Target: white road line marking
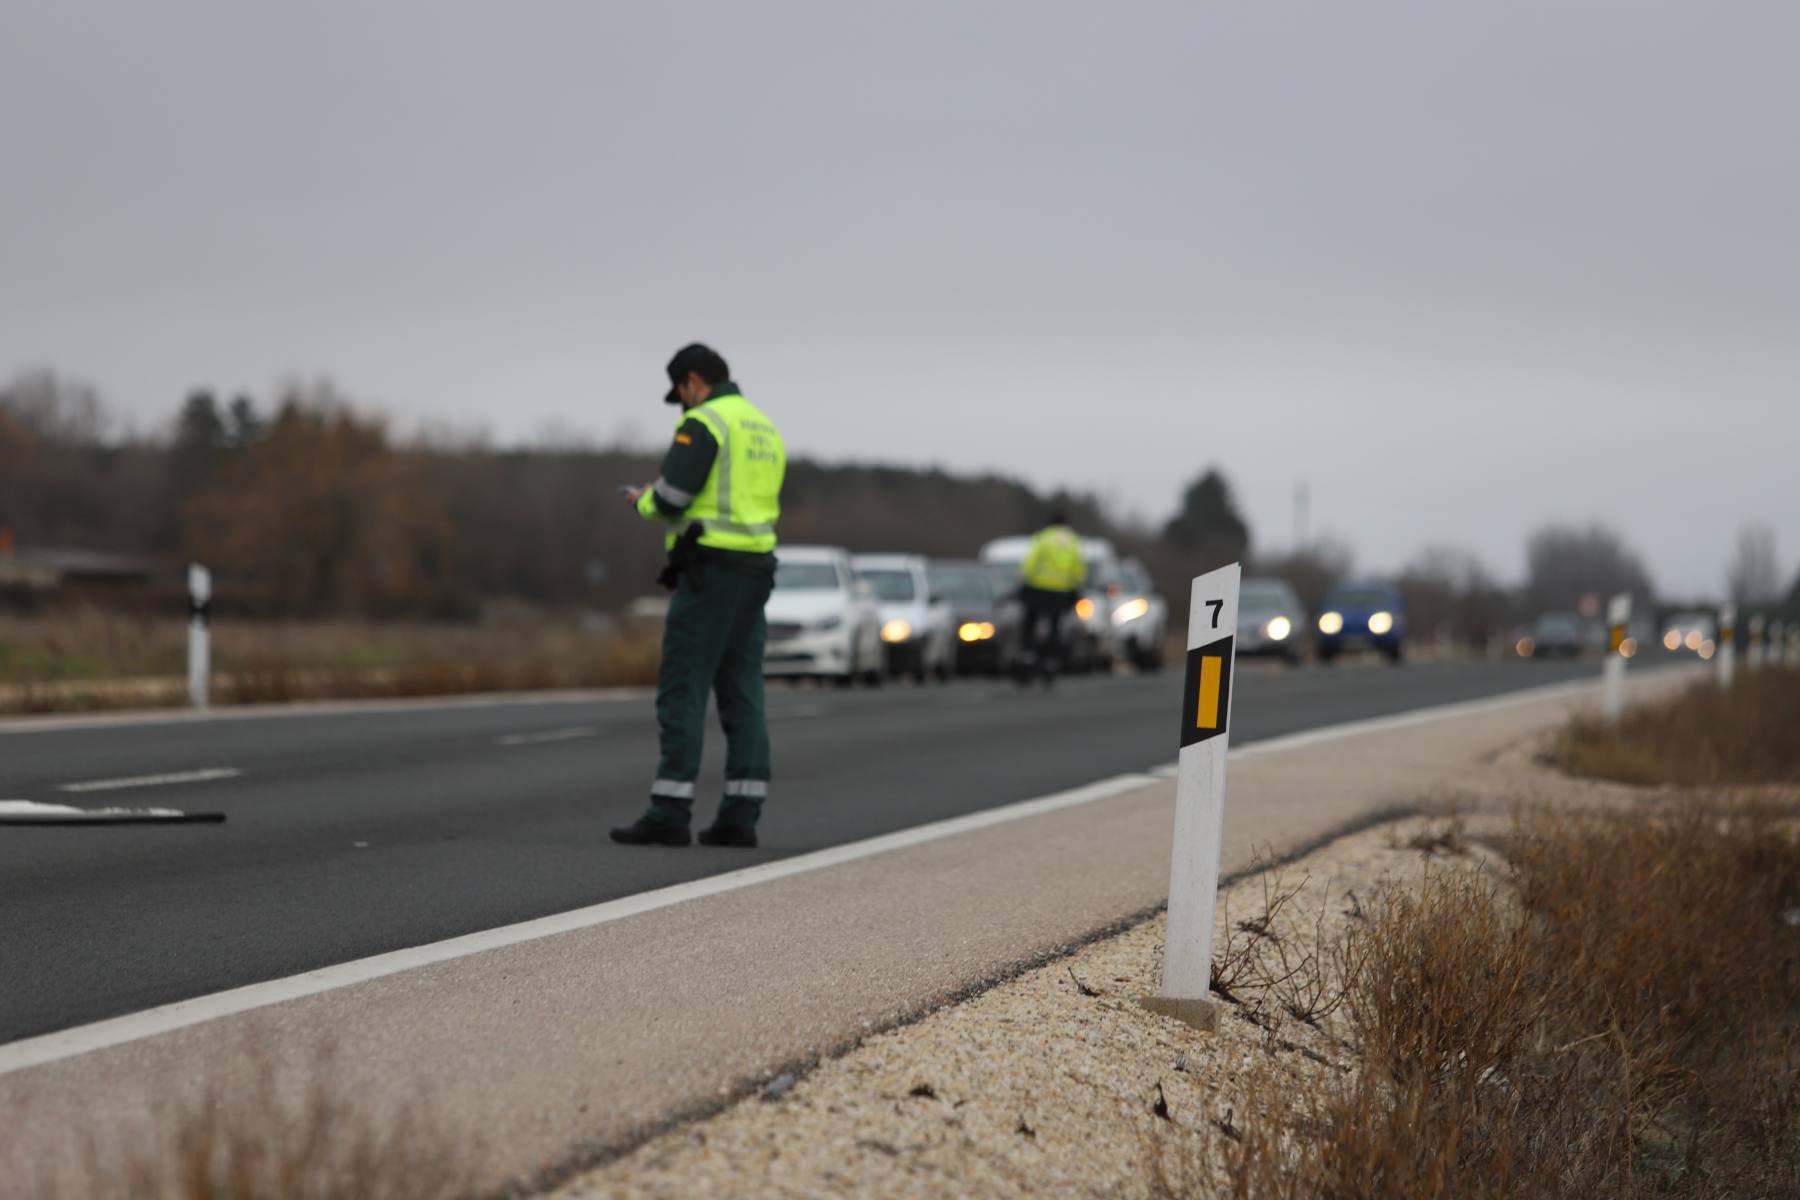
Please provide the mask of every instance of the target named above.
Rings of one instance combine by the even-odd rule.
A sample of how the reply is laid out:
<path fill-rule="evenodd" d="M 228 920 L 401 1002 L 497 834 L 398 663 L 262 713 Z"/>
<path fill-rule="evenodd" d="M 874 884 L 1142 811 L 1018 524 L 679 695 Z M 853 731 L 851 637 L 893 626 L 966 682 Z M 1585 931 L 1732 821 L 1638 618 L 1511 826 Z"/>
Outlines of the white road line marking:
<path fill-rule="evenodd" d="M 0 719 L 0 736 L 62 731 L 177 724 L 436 711 L 473 708 L 626 702 L 652 697 L 655 690 L 646 688 L 611 688 L 514 694 L 490 693 L 432 699 L 402 698 L 343 701 L 313 701 L 251 705 L 226 709 L 192 710 L 145 710 L 137 712 L 49 717 L 36 716 Z"/>
<path fill-rule="evenodd" d="M 177 1030 L 200 1023 L 531 940 L 584 929 L 682 903 L 821 869 L 1015 820 L 1085 804 L 1156 783 L 1146 775 L 1128 774 L 1060 793 L 942 821 L 559 914 L 336 965 L 290 977 L 229 990 L 0 1046 L 0 1075 Z"/>
<path fill-rule="evenodd" d="M 1260 740 L 1231 748 L 1230 759 L 1235 759 L 1285 751 L 1328 742 L 1428 723 L 1432 721 L 1479 714 L 1598 689 L 1600 682 L 1597 677 L 1541 686 L 1470 701 L 1455 702 L 1378 717 L 1343 723 Z M 1146 768 L 1146 773 L 1160 779 L 1175 779 L 1178 772 L 1178 763 L 1165 763 Z"/>
<path fill-rule="evenodd" d="M 115 779 L 78 782 L 58 785 L 59 792 L 86 793 L 134 788 L 208 782 L 239 777 L 243 773 L 237 768 L 207 768 L 193 771 Z"/>
<path fill-rule="evenodd" d="M 1105 799 L 1165 782 L 1149 774 L 1124 774 L 1083 787 L 563 913 L 337 965 L 298 975 L 207 995 L 0 1046 L 0 1075 L 127 1043 L 252 1010 L 527 941 L 588 928 L 651 911 L 1013 821 Z M 1513 706 L 1599 688 L 1598 678 L 1530 689 L 1487 700 L 1455 703 L 1393 716 L 1347 723 L 1256 743 L 1233 750 L 1233 757 L 1268 753 L 1395 728 Z"/>
<path fill-rule="evenodd" d="M 597 736 L 599 730 L 591 725 L 532 733 L 524 733 L 501 736 L 496 739 L 496 744 L 504 746 L 516 746 L 560 742 Z"/>

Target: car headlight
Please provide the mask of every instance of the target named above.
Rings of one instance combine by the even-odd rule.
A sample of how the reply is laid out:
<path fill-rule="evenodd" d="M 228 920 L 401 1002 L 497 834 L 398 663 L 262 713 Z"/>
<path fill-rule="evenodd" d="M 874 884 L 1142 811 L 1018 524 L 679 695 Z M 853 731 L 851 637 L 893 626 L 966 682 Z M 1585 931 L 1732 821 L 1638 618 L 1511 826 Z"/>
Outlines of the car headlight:
<path fill-rule="evenodd" d="M 1114 625 L 1122 625 L 1141 618 L 1149 612 L 1149 604 L 1146 598 L 1135 598 L 1120 605 L 1113 613 L 1112 620 Z"/>
<path fill-rule="evenodd" d="M 1621 656 L 1627 659 L 1635 657 L 1639 647 L 1635 638 L 1627 637 L 1620 642 L 1619 652 Z"/>
<path fill-rule="evenodd" d="M 991 639 L 994 635 L 994 626 L 987 622 L 968 622 L 961 625 L 958 630 L 959 639 L 966 643 L 970 643 Z"/>
<path fill-rule="evenodd" d="M 1383 635 L 1391 631 L 1394 625 L 1393 615 L 1385 611 L 1378 611 L 1370 616 L 1367 627 L 1372 634 Z"/>
<path fill-rule="evenodd" d="M 1680 630 L 1670 629 L 1665 634 L 1663 640 L 1664 647 L 1670 651 L 1676 651 L 1681 647 L 1682 641 Z"/>
<path fill-rule="evenodd" d="M 894 643 L 905 642 L 912 637 L 912 628 L 909 622 L 901 619 L 895 619 L 885 623 L 880 631 L 883 642 Z"/>
<path fill-rule="evenodd" d="M 813 632 L 826 632 L 839 628 L 843 623 L 843 617 L 839 615 L 833 615 L 815 621 L 808 627 Z"/>
<path fill-rule="evenodd" d="M 1342 615 L 1335 611 L 1328 611 L 1319 618 L 1318 625 L 1319 631 L 1327 635 L 1334 635 L 1341 632 L 1344 623 Z"/>
<path fill-rule="evenodd" d="M 1095 603 L 1091 598 L 1083 597 L 1075 604 L 1075 611 L 1078 617 L 1084 621 L 1092 619 L 1096 611 Z"/>
<path fill-rule="evenodd" d="M 1270 640 L 1278 641 L 1286 639 L 1292 631 L 1292 625 L 1288 618 L 1281 616 L 1277 616 L 1269 621 L 1263 628 L 1263 635 Z"/>
<path fill-rule="evenodd" d="M 1515 649 L 1518 656 L 1527 658 L 1532 657 L 1535 652 L 1535 640 L 1531 637 L 1527 636 L 1518 639 Z"/>
<path fill-rule="evenodd" d="M 1687 648 L 1693 651 L 1697 651 L 1701 650 L 1703 642 L 1702 633 L 1697 629 L 1688 631 L 1685 640 L 1685 644 Z"/>

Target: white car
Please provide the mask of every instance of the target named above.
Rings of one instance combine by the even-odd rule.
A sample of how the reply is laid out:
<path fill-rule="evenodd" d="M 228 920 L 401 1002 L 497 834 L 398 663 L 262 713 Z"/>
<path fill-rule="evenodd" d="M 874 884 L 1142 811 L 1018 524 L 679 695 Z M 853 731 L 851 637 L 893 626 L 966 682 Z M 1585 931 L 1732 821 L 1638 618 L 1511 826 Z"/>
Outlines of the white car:
<path fill-rule="evenodd" d="M 909 674 L 922 683 L 930 676 L 944 682 L 951 677 L 955 667 L 956 639 L 952 609 L 946 598 L 932 594 L 926 559 L 922 556 L 895 554 L 854 555 L 852 565 L 857 578 L 869 584 L 875 595 L 881 619 L 880 637 L 885 647 L 887 669 L 891 675 Z"/>
<path fill-rule="evenodd" d="M 764 660 L 764 675 L 832 679 L 843 687 L 860 679 L 874 686 L 885 676 L 879 611 L 869 584 L 856 580 L 848 553 L 836 547 L 782 546 L 778 551 L 775 585 L 765 609 L 767 631 Z"/>
<path fill-rule="evenodd" d="M 1084 538 L 1080 540 L 1088 577 L 1063 634 L 1071 669 L 1078 671 L 1109 668 L 1114 644 L 1105 588 L 1117 576 L 1118 560 L 1112 544 L 1104 539 Z M 1032 541 L 1031 537 L 1006 537 L 989 542 L 981 551 L 981 561 L 1018 567 L 1023 563 Z"/>
<path fill-rule="evenodd" d="M 1167 621 L 1167 604 L 1157 592 L 1147 570 L 1137 560 L 1127 560 L 1119 564 L 1115 574 L 1104 582 L 1107 602 L 1104 608 L 1111 627 L 1110 634 L 1114 656 L 1128 661 L 1142 671 L 1154 671 L 1162 667 Z"/>
<path fill-rule="evenodd" d="M 1290 585 L 1278 578 L 1246 578 L 1241 581 L 1234 651 L 1237 657 L 1266 656 L 1279 657 L 1290 666 L 1300 666 L 1304 657 L 1304 639 L 1309 623 L 1306 609 Z"/>

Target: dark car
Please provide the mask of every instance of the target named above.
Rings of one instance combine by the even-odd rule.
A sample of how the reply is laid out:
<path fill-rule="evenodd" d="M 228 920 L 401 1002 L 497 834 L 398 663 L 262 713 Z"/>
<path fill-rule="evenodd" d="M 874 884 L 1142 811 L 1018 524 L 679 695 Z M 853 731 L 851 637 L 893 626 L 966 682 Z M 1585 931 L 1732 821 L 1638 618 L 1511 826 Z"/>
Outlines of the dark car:
<path fill-rule="evenodd" d="M 1010 670 L 1018 655 L 1022 630 L 1022 610 L 991 564 L 974 562 L 933 562 L 927 567 L 931 593 L 949 603 L 956 638 L 955 657 L 957 672 L 997 675 Z"/>
<path fill-rule="evenodd" d="M 1533 657 L 1561 656 L 1571 658 L 1577 657 L 1582 653 L 1585 633 L 1581 619 L 1576 613 L 1543 613 L 1534 625 L 1531 633 L 1520 640 L 1518 648 L 1521 655 Z"/>
<path fill-rule="evenodd" d="M 1367 648 L 1377 650 L 1396 664 L 1403 660 L 1406 631 L 1404 609 L 1399 592 L 1393 585 L 1376 580 L 1338 583 L 1325 597 L 1316 624 L 1316 643 L 1319 661 L 1327 664 L 1346 649 Z"/>

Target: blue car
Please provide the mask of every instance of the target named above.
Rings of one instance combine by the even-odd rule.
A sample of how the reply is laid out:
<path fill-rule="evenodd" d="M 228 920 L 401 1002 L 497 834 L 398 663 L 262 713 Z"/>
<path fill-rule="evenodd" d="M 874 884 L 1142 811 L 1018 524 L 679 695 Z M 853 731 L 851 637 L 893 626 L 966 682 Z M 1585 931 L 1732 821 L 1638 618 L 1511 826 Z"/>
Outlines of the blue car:
<path fill-rule="evenodd" d="M 1319 661 L 1329 663 L 1343 650 L 1364 647 L 1376 649 L 1396 665 L 1403 660 L 1406 629 L 1403 605 L 1398 589 L 1390 584 L 1373 581 L 1341 582 L 1326 595 L 1316 622 L 1316 642 Z"/>

